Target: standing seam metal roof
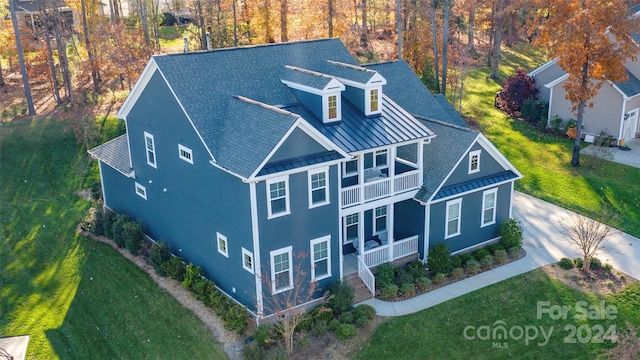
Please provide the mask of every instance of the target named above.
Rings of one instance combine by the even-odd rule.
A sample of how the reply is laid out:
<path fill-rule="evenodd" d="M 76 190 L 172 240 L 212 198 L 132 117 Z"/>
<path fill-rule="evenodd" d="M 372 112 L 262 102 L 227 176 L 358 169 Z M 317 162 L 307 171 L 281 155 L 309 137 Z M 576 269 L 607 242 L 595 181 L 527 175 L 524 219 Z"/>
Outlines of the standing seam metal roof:
<path fill-rule="evenodd" d="M 124 134 L 101 145 L 88 151 L 90 155 L 100 160 L 124 175 L 128 176 L 132 170 L 130 166 L 130 156 L 127 135 Z"/>

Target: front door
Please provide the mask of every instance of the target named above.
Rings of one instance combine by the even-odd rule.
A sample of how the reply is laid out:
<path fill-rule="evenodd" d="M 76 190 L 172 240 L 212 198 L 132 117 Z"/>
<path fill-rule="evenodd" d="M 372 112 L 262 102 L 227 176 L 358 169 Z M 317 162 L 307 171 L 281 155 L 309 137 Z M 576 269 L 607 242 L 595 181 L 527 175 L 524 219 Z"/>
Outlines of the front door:
<path fill-rule="evenodd" d="M 638 109 L 635 109 L 625 114 L 624 118 L 623 123 L 622 139 L 626 141 L 627 140 L 635 138 L 636 131 L 638 131 Z"/>

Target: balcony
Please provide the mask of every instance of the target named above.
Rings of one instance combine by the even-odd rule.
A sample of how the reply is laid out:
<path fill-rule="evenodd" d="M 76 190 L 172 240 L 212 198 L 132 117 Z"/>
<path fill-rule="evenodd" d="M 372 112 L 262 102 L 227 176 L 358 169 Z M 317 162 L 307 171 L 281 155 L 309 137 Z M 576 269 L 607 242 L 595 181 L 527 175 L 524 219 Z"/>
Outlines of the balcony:
<path fill-rule="evenodd" d="M 421 185 L 421 177 L 420 170 L 416 169 L 388 177 L 381 176 L 369 177 L 368 179 L 365 173 L 365 184 L 356 184 L 342 189 L 342 206 L 343 208 L 364 203 L 375 200 L 396 195 L 408 191 L 418 189 Z"/>

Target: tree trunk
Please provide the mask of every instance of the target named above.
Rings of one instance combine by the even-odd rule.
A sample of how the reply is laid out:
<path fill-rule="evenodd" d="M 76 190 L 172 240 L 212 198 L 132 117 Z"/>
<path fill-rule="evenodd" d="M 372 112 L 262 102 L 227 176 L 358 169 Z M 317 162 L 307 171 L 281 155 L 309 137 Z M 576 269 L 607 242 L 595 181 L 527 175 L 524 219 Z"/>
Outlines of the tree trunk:
<path fill-rule="evenodd" d="M 439 61 L 439 53 L 437 43 L 437 34 L 436 17 L 435 13 L 436 9 L 436 0 L 431 0 L 431 15 L 433 46 L 434 68 L 436 91 L 438 93 L 440 92 Z"/>
<path fill-rule="evenodd" d="M 402 0 L 396 0 L 397 13 L 396 18 L 397 36 L 398 60 L 402 59 L 402 16 L 401 18 L 402 10 Z"/>
<path fill-rule="evenodd" d="M 578 106 L 578 110 L 576 124 L 576 131 L 577 129 L 576 137 L 573 144 L 571 165 L 575 167 L 580 166 L 579 156 L 580 152 L 580 143 L 582 135 L 582 130 L 584 111 L 585 104 L 585 100 L 580 100 Z M 582 80 L 581 84 L 583 89 L 587 87 L 588 81 L 588 61 L 583 64 L 583 69 Z"/>
<path fill-rule="evenodd" d="M 147 12 L 146 0 L 140 0 L 138 4 L 139 5 L 138 10 L 143 30 L 144 33 L 145 43 L 147 46 L 151 46 L 151 43 L 149 35 L 148 19 Z"/>
<path fill-rule="evenodd" d="M 18 24 L 15 11 L 15 1 L 9 1 L 10 5 L 10 12 L 15 34 L 17 51 L 19 59 L 25 94 L 26 99 L 28 107 L 29 115 L 32 116 L 36 115 L 29 84 L 28 79 L 28 75 L 26 69 L 23 51 Z"/>
<path fill-rule="evenodd" d="M 232 4 L 233 10 L 233 30 L 234 46 L 237 47 L 238 45 L 237 26 L 237 11 L 236 7 L 237 7 L 236 1 L 238 0 L 233 0 Z"/>
<path fill-rule="evenodd" d="M 362 30 L 360 42 L 361 42 L 361 47 L 366 49 L 367 47 L 368 49 L 368 43 L 367 12 L 367 0 L 362 0 Z"/>
<path fill-rule="evenodd" d="M 491 59 L 491 63 L 490 78 L 495 79 L 495 80 L 499 79 L 499 66 L 502 37 L 502 22 L 503 16 L 502 12 L 503 8 L 503 0 L 499 0 L 497 4 L 495 30 L 493 49 Z"/>
<path fill-rule="evenodd" d="M 45 33 L 45 41 L 47 48 L 48 60 L 50 67 L 51 74 L 54 93 L 54 97 L 58 106 L 62 103 L 60 96 L 59 89 L 59 85 L 56 74 L 55 70 L 55 66 L 53 58 L 53 53 L 49 36 Z"/>
<path fill-rule="evenodd" d="M 90 64 L 94 88 L 94 93 L 99 94 L 100 92 L 99 77 L 98 73 L 98 69 L 95 63 L 93 52 L 94 52 L 89 39 L 89 31 L 86 13 L 86 9 L 85 0 L 81 0 L 81 7 L 82 17 L 84 32 L 84 38 L 85 42 L 86 50 L 88 54 L 89 66 Z"/>
<path fill-rule="evenodd" d="M 448 51 L 449 19 L 450 5 L 449 0 L 444 0 L 443 28 L 443 41 L 442 48 L 443 46 L 442 67 L 442 93 L 446 96 L 447 80 L 447 73 Z"/>
<path fill-rule="evenodd" d="M 2 70 L 2 60 L 0 56 L 0 86 L 5 86 L 5 83 Z"/>
<path fill-rule="evenodd" d="M 333 19 L 334 13 L 333 0 L 328 0 L 328 37 L 331 38 L 333 37 Z"/>
<path fill-rule="evenodd" d="M 470 0 L 469 14 L 468 23 L 468 45 L 470 53 L 473 54 L 476 52 L 475 47 L 475 5 L 474 0 Z"/>
<path fill-rule="evenodd" d="M 288 42 L 288 26 L 287 22 L 288 12 L 288 0 L 281 0 L 281 42 Z"/>

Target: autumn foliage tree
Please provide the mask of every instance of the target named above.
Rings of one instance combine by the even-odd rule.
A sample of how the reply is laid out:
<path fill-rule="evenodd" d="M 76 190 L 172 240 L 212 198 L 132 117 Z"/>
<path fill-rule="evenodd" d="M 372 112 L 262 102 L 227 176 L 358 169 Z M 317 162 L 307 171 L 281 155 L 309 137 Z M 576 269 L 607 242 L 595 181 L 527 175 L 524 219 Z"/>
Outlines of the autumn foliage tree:
<path fill-rule="evenodd" d="M 546 47 L 552 56 L 558 59 L 558 64 L 569 76 L 563 87 L 567 93 L 566 98 L 572 103 L 577 119 L 577 134 L 573 147 L 571 165 L 580 166 L 579 155 L 582 132 L 582 124 L 585 108 L 594 106 L 592 100 L 606 81 L 614 82 L 628 80 L 624 65 L 627 61 L 636 59 L 639 48 L 632 38 L 632 34 L 638 32 L 638 19 L 632 17 L 626 0 L 534 0 L 526 3 L 535 6 L 533 22 L 536 30 L 535 43 Z"/>
<path fill-rule="evenodd" d="M 505 79 L 503 90 L 498 93 L 496 101 L 498 107 L 510 114 L 515 114 L 521 110 L 525 100 L 533 98 L 538 91 L 535 87 L 534 79 L 527 74 L 523 69 L 518 69 L 515 74 Z"/>

